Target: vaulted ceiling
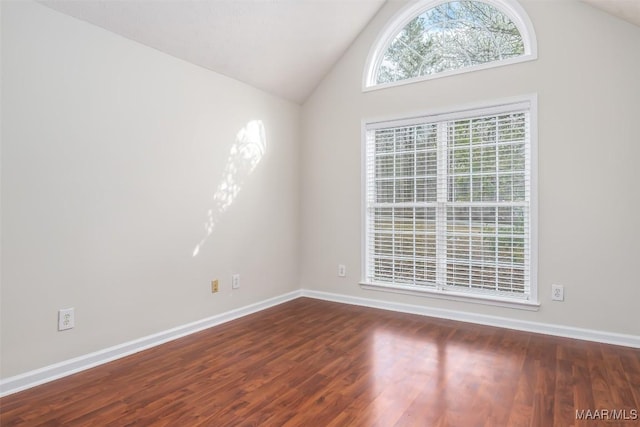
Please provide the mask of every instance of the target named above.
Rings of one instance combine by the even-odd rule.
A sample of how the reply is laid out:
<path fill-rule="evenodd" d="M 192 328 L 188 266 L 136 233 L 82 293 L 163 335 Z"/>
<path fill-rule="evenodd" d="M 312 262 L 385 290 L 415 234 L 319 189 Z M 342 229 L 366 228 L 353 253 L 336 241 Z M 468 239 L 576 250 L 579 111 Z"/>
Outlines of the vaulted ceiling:
<path fill-rule="evenodd" d="M 166 53 L 249 84 L 255 87 L 297 103 L 303 103 L 317 85 L 384 3 L 386 0 L 38 0 L 43 4 L 61 12 L 91 23 Z M 582 0 L 582 1 L 640 26 L 640 0 Z"/>
<path fill-rule="evenodd" d="M 249 84 L 283 98 L 299 103 L 304 101 L 379 9 L 386 0 L 39 0 L 46 6 L 101 27 L 166 53 Z"/>
<path fill-rule="evenodd" d="M 640 0 L 582 0 L 582 1 L 611 14 L 636 25 L 640 26 Z"/>

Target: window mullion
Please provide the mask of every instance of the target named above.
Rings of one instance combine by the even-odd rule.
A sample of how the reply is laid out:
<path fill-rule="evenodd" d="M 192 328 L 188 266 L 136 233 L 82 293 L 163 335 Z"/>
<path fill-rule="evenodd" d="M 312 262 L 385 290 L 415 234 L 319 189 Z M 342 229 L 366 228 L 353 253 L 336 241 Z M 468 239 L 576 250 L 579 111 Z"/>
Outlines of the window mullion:
<path fill-rule="evenodd" d="M 495 182 L 495 202 L 500 204 L 500 190 L 499 167 L 499 161 L 498 154 L 501 130 L 499 121 L 496 117 L 495 124 L 495 131 L 493 143 L 494 151 L 494 156 L 493 160 L 494 164 L 493 173 L 496 177 Z M 494 276 L 494 288 L 496 292 L 499 290 L 499 270 L 498 265 L 497 236 L 499 228 L 498 219 L 498 214 L 499 208 L 495 208 L 493 211 L 493 220 L 494 231 L 491 238 L 494 245 L 493 255 L 492 253 L 494 264 L 493 268 Z"/>
<path fill-rule="evenodd" d="M 395 216 L 396 209 L 392 206 L 391 211 L 391 252 L 392 256 L 391 265 L 391 279 L 392 283 L 396 283 L 396 261 L 397 263 L 395 247 L 396 249 L 396 238 L 397 234 Z M 394 206 L 397 201 L 397 190 L 398 186 L 397 182 L 398 178 L 397 145 L 398 143 L 397 138 L 398 130 L 396 129 L 393 136 L 393 186 L 394 184 L 393 193 L 393 200 Z"/>
<path fill-rule="evenodd" d="M 417 278 L 417 245 L 416 230 L 417 232 L 416 216 L 418 204 L 418 185 L 417 187 L 418 175 L 417 151 L 418 139 L 418 126 L 413 127 L 413 146 L 414 150 L 413 155 L 413 201 L 414 203 L 412 219 L 413 233 L 413 259 L 412 263 L 413 273 L 413 283 L 416 284 Z"/>
<path fill-rule="evenodd" d="M 448 122 L 442 122 L 437 124 L 437 200 L 436 223 L 436 257 L 437 261 L 436 270 L 436 285 L 438 289 L 443 289 L 446 283 L 447 256 L 446 225 L 447 180 L 448 156 Z"/>

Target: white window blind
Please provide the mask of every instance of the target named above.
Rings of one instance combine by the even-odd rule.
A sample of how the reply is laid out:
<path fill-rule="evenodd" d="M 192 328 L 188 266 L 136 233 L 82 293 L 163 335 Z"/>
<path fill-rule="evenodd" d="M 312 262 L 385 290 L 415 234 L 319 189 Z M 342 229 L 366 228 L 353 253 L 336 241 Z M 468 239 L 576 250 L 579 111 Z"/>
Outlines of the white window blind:
<path fill-rule="evenodd" d="M 531 148 L 529 103 L 521 103 L 477 110 L 398 121 L 373 123 L 366 126 L 366 154 L 365 283 L 378 284 L 436 291 L 491 295 L 517 299 L 530 299 L 531 292 Z"/>

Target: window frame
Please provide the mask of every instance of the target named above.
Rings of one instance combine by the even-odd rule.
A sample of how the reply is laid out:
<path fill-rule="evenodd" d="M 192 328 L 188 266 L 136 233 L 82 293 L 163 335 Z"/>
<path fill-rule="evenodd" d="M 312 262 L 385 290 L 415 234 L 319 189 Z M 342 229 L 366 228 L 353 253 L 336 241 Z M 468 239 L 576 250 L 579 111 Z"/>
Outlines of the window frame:
<path fill-rule="evenodd" d="M 378 35 L 368 55 L 364 71 L 361 91 L 365 92 L 446 77 L 454 75 L 472 72 L 535 60 L 537 59 L 537 41 L 533 25 L 526 12 L 516 0 L 472 0 L 486 3 L 498 9 L 511 19 L 519 30 L 524 46 L 525 52 L 521 56 L 435 73 L 392 82 L 382 83 L 376 83 L 377 71 L 381 64 L 385 53 L 390 44 L 404 27 L 423 12 L 454 0 L 420 0 L 404 7 L 393 16 Z"/>
<path fill-rule="evenodd" d="M 528 95 L 422 112 L 407 115 L 361 120 L 361 216 L 362 220 L 361 233 L 361 279 L 359 283 L 362 289 L 381 291 L 450 300 L 472 302 L 489 305 L 535 311 L 539 309 L 537 278 L 538 262 L 538 220 L 537 171 L 538 165 L 537 124 L 537 94 Z M 368 242 L 369 216 L 367 210 L 368 173 L 367 164 L 367 131 L 377 127 L 389 127 L 407 125 L 426 118 L 431 122 L 468 118 L 472 115 L 479 115 L 496 112 L 503 112 L 510 107 L 515 108 L 523 105 L 528 106 L 529 120 L 529 143 L 530 181 L 529 214 L 530 218 L 529 229 L 529 245 L 530 293 L 528 299 L 513 298 L 506 296 L 427 287 L 411 285 L 371 282 L 367 280 L 368 256 Z"/>

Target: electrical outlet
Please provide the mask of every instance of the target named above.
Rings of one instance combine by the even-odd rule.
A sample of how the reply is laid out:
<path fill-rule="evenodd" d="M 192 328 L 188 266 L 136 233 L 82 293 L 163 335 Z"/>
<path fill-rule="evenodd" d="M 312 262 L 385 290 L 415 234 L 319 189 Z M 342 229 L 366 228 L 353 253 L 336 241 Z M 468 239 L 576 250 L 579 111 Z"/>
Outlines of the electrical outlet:
<path fill-rule="evenodd" d="M 339 277 L 346 277 L 346 266 L 343 264 L 339 264 L 338 267 L 338 273 L 337 273 Z"/>
<path fill-rule="evenodd" d="M 68 308 L 66 309 L 60 309 L 58 313 L 58 330 L 61 331 L 70 329 L 74 328 L 75 324 L 74 308 Z"/>
<path fill-rule="evenodd" d="M 552 284 L 552 300 L 557 301 L 564 301 L 564 289 L 563 285 L 558 285 Z"/>
<path fill-rule="evenodd" d="M 213 293 L 217 293 L 219 290 L 219 283 L 217 279 L 211 281 L 211 292 Z"/>
<path fill-rule="evenodd" d="M 240 274 L 233 274 L 232 277 L 232 289 L 238 289 L 240 286 Z"/>

